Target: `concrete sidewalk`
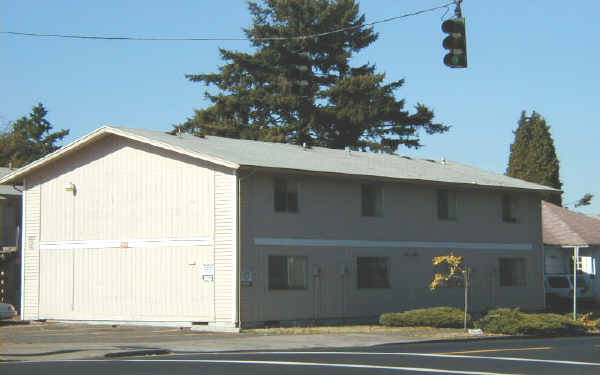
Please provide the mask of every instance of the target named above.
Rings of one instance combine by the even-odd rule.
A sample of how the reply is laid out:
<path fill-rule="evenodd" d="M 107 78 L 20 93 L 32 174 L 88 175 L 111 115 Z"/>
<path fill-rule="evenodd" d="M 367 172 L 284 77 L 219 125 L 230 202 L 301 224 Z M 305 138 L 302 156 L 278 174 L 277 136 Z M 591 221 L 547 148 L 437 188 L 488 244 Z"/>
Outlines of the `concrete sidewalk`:
<path fill-rule="evenodd" d="M 461 330 L 453 329 L 364 327 L 319 327 L 312 329 L 276 329 L 254 330 L 235 334 L 199 332 L 188 329 L 130 326 L 100 326 L 77 324 L 47 323 L 36 323 L 28 325 L 0 325 L 0 359 L 4 361 L 8 360 L 27 361 L 107 358 L 115 356 L 199 352 L 259 350 L 284 350 L 293 349 L 357 347 L 396 343 L 427 341 L 434 339 L 451 339 L 472 337 Z"/>

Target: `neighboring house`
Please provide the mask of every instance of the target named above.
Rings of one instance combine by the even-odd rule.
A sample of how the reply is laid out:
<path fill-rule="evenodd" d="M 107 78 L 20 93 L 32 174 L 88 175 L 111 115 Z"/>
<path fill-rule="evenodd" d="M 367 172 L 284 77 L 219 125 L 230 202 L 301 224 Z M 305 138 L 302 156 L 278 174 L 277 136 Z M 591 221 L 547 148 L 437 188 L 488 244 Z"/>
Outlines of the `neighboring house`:
<path fill-rule="evenodd" d="M 589 275 L 596 301 L 600 303 L 600 221 L 595 217 L 583 214 L 543 201 L 542 203 L 543 235 L 545 251 L 545 273 L 572 273 L 575 265 L 579 273 Z M 576 264 L 573 260 L 575 246 L 580 246 L 579 255 Z"/>
<path fill-rule="evenodd" d="M 554 189 L 451 162 L 369 153 L 212 137 L 176 136 L 154 131 L 105 126 L 2 179 L 0 183 L 24 183 L 25 191 L 23 318 L 107 322 L 151 322 L 155 324 L 200 325 L 222 329 L 258 325 L 274 321 L 336 320 L 374 317 L 384 312 L 439 305 L 462 305 L 462 291 L 459 287 L 432 292 L 427 288 L 433 277 L 432 257 L 453 252 L 464 257 L 473 270 L 472 308 L 476 310 L 498 306 L 519 306 L 524 310 L 544 309 L 541 198 Z"/>
<path fill-rule="evenodd" d="M 20 267 L 18 253 L 20 241 L 21 216 L 22 212 L 21 199 L 21 192 L 18 187 L 4 185 L 0 185 L 0 302 L 9 303 L 19 308 L 20 298 Z M 0 168 L 0 179 L 13 171 L 7 168 Z"/>

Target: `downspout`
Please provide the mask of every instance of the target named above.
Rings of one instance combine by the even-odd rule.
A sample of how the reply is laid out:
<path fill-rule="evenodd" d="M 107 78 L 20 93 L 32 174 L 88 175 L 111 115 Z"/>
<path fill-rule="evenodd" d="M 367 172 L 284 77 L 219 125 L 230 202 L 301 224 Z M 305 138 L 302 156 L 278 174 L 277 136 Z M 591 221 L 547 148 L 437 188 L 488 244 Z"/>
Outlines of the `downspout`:
<path fill-rule="evenodd" d="M 240 330 L 242 328 L 241 313 L 242 309 L 241 292 L 239 276 L 241 272 L 241 253 L 242 245 L 241 247 L 242 235 L 242 181 L 251 176 L 257 171 L 254 168 L 250 173 L 242 177 L 236 173 L 237 203 L 237 224 L 236 237 L 237 271 L 236 282 L 237 304 L 237 314 L 235 323 Z"/>
<path fill-rule="evenodd" d="M 25 281 L 24 273 L 25 269 L 24 264 L 24 254 L 26 247 L 26 222 L 25 218 L 26 198 L 27 193 L 26 192 L 27 185 L 25 179 L 23 179 L 23 186 L 21 208 L 22 213 L 21 220 L 21 233 L 20 260 L 20 276 L 21 280 L 20 291 L 20 316 L 21 320 L 24 320 L 24 294 L 25 288 L 24 279 Z"/>
<path fill-rule="evenodd" d="M 239 281 L 241 270 L 241 230 L 242 230 L 241 226 L 242 222 L 241 217 L 241 197 L 241 183 L 242 179 L 236 176 L 237 180 L 237 232 L 236 230 L 237 239 L 236 243 L 237 247 L 236 254 L 237 252 L 237 279 L 236 283 L 237 301 L 237 308 L 236 325 L 241 331 L 241 296 L 240 279 Z"/>
<path fill-rule="evenodd" d="M 240 306 L 240 285 L 239 281 L 240 267 L 240 257 L 239 252 L 240 248 L 239 244 L 240 236 L 240 214 L 240 180 L 238 174 L 238 170 L 234 170 L 233 174 L 235 179 L 234 197 L 237 202 L 235 209 L 235 220 L 233 220 L 234 238 L 235 243 L 233 247 L 234 251 L 233 258 L 233 264 L 234 268 L 233 273 L 233 303 L 234 305 L 232 310 L 233 316 L 233 324 L 234 328 L 239 328 Z"/>

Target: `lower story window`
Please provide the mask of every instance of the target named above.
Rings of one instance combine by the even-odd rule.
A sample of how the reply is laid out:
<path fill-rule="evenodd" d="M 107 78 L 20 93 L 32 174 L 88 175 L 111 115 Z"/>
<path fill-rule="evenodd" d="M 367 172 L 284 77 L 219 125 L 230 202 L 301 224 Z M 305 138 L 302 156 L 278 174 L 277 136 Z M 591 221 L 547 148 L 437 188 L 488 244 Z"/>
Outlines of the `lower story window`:
<path fill-rule="evenodd" d="M 307 289 L 307 257 L 303 256 L 268 256 L 268 277 L 269 289 L 274 290 L 303 289 Z"/>
<path fill-rule="evenodd" d="M 390 288 L 389 275 L 389 258 L 385 257 L 357 257 L 357 264 L 358 288 Z"/>
<path fill-rule="evenodd" d="M 525 258 L 500 258 L 499 261 L 500 287 L 521 287 L 526 285 L 526 267 Z"/>

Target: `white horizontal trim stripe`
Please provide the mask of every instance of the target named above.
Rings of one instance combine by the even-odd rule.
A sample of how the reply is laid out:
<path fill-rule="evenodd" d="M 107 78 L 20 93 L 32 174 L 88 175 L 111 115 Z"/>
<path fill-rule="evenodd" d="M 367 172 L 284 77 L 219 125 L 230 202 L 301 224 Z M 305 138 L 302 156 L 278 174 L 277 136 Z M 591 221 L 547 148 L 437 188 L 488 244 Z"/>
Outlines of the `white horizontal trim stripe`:
<path fill-rule="evenodd" d="M 279 246 L 309 246 L 332 247 L 361 247 L 398 248 L 440 248 L 463 249 L 509 250 L 534 250 L 533 244 L 521 243 L 475 243 L 453 242 L 424 242 L 402 241 L 380 241 L 358 240 L 335 240 L 313 239 L 278 238 L 266 237 L 257 237 L 253 240 L 255 245 Z"/>
<path fill-rule="evenodd" d="M 139 239 L 117 240 L 96 240 L 74 241 L 48 241 L 40 242 L 40 250 L 75 249 L 91 249 L 114 248 L 142 248 L 165 247 L 180 247 L 203 246 L 209 246 L 213 245 L 213 239 L 209 237 L 196 237 L 194 238 L 177 238 L 155 239 Z"/>

